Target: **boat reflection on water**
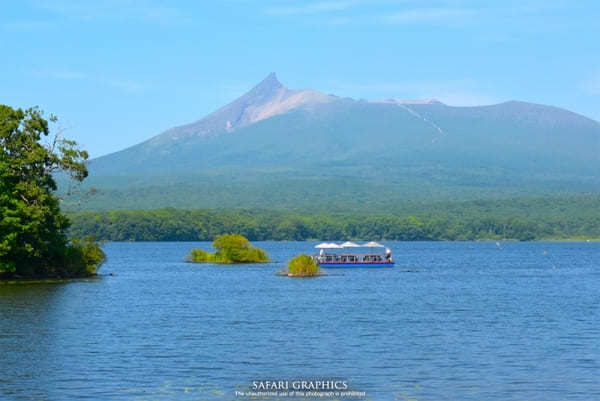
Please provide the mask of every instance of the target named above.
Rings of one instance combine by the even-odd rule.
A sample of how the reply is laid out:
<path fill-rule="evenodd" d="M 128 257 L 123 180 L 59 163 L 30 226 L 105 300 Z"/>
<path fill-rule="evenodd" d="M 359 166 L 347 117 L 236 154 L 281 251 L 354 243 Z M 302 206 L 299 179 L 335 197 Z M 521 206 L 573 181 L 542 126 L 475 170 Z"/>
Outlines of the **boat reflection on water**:
<path fill-rule="evenodd" d="M 342 244 L 330 243 L 322 243 L 315 246 L 315 248 L 320 249 L 320 253 L 311 256 L 320 267 L 325 268 L 386 267 L 393 267 L 394 263 L 390 249 L 376 242 L 370 242 L 360 245 L 349 241 Z"/>

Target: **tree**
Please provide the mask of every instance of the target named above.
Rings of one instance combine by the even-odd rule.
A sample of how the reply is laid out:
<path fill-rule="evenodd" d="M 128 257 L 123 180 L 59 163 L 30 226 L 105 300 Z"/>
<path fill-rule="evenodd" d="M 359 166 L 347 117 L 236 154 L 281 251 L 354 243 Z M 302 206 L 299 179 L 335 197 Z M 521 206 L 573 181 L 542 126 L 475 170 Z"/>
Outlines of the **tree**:
<path fill-rule="evenodd" d="M 268 255 L 261 249 L 253 247 L 246 238 L 238 234 L 225 234 L 216 237 L 212 245 L 217 250 L 216 254 L 225 262 L 242 263 L 249 263 L 268 262 Z"/>
<path fill-rule="evenodd" d="M 93 274 L 104 259 L 104 255 L 97 245 L 90 240 L 69 242 L 65 233 L 70 223 L 66 216 L 61 213 L 58 199 L 54 192 L 57 188 L 53 173 L 62 172 L 75 182 L 83 182 L 88 173 L 85 163 L 89 153 L 77 148 L 76 142 L 60 138 L 60 130 L 55 136 L 50 135 L 49 123 L 38 108 L 23 110 L 0 104 L 0 276 L 46 277 L 59 276 L 77 276 Z M 55 123 L 57 118 L 50 116 L 50 122 Z"/>
<path fill-rule="evenodd" d="M 288 264 L 289 275 L 293 276 L 302 277 L 310 277 L 315 276 L 319 274 L 319 265 L 308 255 L 304 254 L 300 254 L 289 261 Z"/>
<path fill-rule="evenodd" d="M 199 249 L 193 249 L 186 258 L 186 261 L 198 263 L 221 263 L 225 264 L 242 263 L 264 263 L 268 262 L 268 255 L 264 250 L 255 247 L 244 237 L 238 234 L 225 234 L 216 237 L 213 243 L 213 247 L 218 251 L 214 253 L 209 253 Z"/>

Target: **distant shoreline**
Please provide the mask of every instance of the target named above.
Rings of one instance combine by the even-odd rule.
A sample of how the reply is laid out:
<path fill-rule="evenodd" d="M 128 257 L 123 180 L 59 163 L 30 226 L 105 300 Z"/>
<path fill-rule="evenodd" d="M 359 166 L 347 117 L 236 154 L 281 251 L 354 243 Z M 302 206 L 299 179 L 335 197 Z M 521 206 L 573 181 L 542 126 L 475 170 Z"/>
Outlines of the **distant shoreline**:
<path fill-rule="evenodd" d="M 235 232 L 252 241 L 275 240 L 322 240 L 336 238 L 343 240 L 362 239 L 371 240 L 421 241 L 600 241 L 600 196 L 580 197 L 491 200 L 398 205 L 394 208 L 374 209 L 366 207 L 364 211 L 354 211 L 341 208 L 336 211 L 318 210 L 313 212 L 305 210 L 219 209 L 179 209 L 173 208 L 141 210 L 83 211 L 68 214 L 72 224 L 69 236 L 83 238 L 90 236 L 103 241 L 184 241 L 211 240 L 219 235 Z"/>
<path fill-rule="evenodd" d="M 570 242 L 591 243 L 600 242 L 600 238 L 580 239 L 574 239 L 543 239 L 525 240 L 503 239 L 478 239 L 456 240 L 405 240 L 383 239 L 377 239 L 377 241 L 416 243 L 420 242 L 423 243 L 493 243 L 553 243 Z M 178 241 L 172 240 L 106 240 L 102 243 L 206 243 L 210 244 L 211 240 L 182 240 Z M 273 242 L 277 243 L 296 242 L 318 242 L 323 240 L 317 239 L 295 240 L 263 239 L 254 242 Z M 346 237 L 342 239 L 330 240 L 336 242 L 346 241 Z M 367 241 L 364 239 L 355 239 L 351 238 L 352 241 Z M 273 263 L 271 261 L 267 262 L 256 262 L 263 264 Z M 226 263 L 215 263 L 213 264 L 228 264 Z"/>

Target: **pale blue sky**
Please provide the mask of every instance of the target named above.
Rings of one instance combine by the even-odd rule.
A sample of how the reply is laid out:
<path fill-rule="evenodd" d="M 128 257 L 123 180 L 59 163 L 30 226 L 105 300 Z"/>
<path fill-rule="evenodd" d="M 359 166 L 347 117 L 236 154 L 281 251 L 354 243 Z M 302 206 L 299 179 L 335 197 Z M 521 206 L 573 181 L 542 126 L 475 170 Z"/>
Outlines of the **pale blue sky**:
<path fill-rule="evenodd" d="M 127 0 L 82 1 L 54 0 L 3 1 L 0 18 L 1 102 L 16 107 L 37 106 L 60 117 L 69 137 L 77 140 L 96 157 L 145 140 L 172 126 L 195 121 L 245 92 L 273 70 L 288 88 L 314 88 L 328 93 L 365 99 L 434 97 L 452 105 L 489 104 L 514 99 L 554 105 L 600 120 L 600 1 L 506 0 L 502 1 L 414 0 L 266 1 L 251 0 L 195 1 Z"/>

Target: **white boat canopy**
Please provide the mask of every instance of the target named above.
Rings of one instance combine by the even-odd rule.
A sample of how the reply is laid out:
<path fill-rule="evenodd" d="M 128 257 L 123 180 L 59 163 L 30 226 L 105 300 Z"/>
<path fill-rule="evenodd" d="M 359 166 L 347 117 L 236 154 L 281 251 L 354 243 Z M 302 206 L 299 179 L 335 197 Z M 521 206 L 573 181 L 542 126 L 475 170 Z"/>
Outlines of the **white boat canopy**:
<path fill-rule="evenodd" d="M 317 245 L 316 244 L 315 248 L 326 249 L 330 249 L 335 248 L 333 249 L 342 248 L 342 246 L 334 243 L 322 243 Z"/>
<path fill-rule="evenodd" d="M 341 246 L 345 248 L 354 247 L 359 247 L 361 246 L 353 242 L 349 241 L 346 242 L 341 245 Z"/>
<path fill-rule="evenodd" d="M 372 241 L 367 243 L 366 243 L 361 246 L 363 247 L 367 247 L 371 248 L 378 247 L 384 247 L 384 245 L 382 245 L 376 242 Z"/>

